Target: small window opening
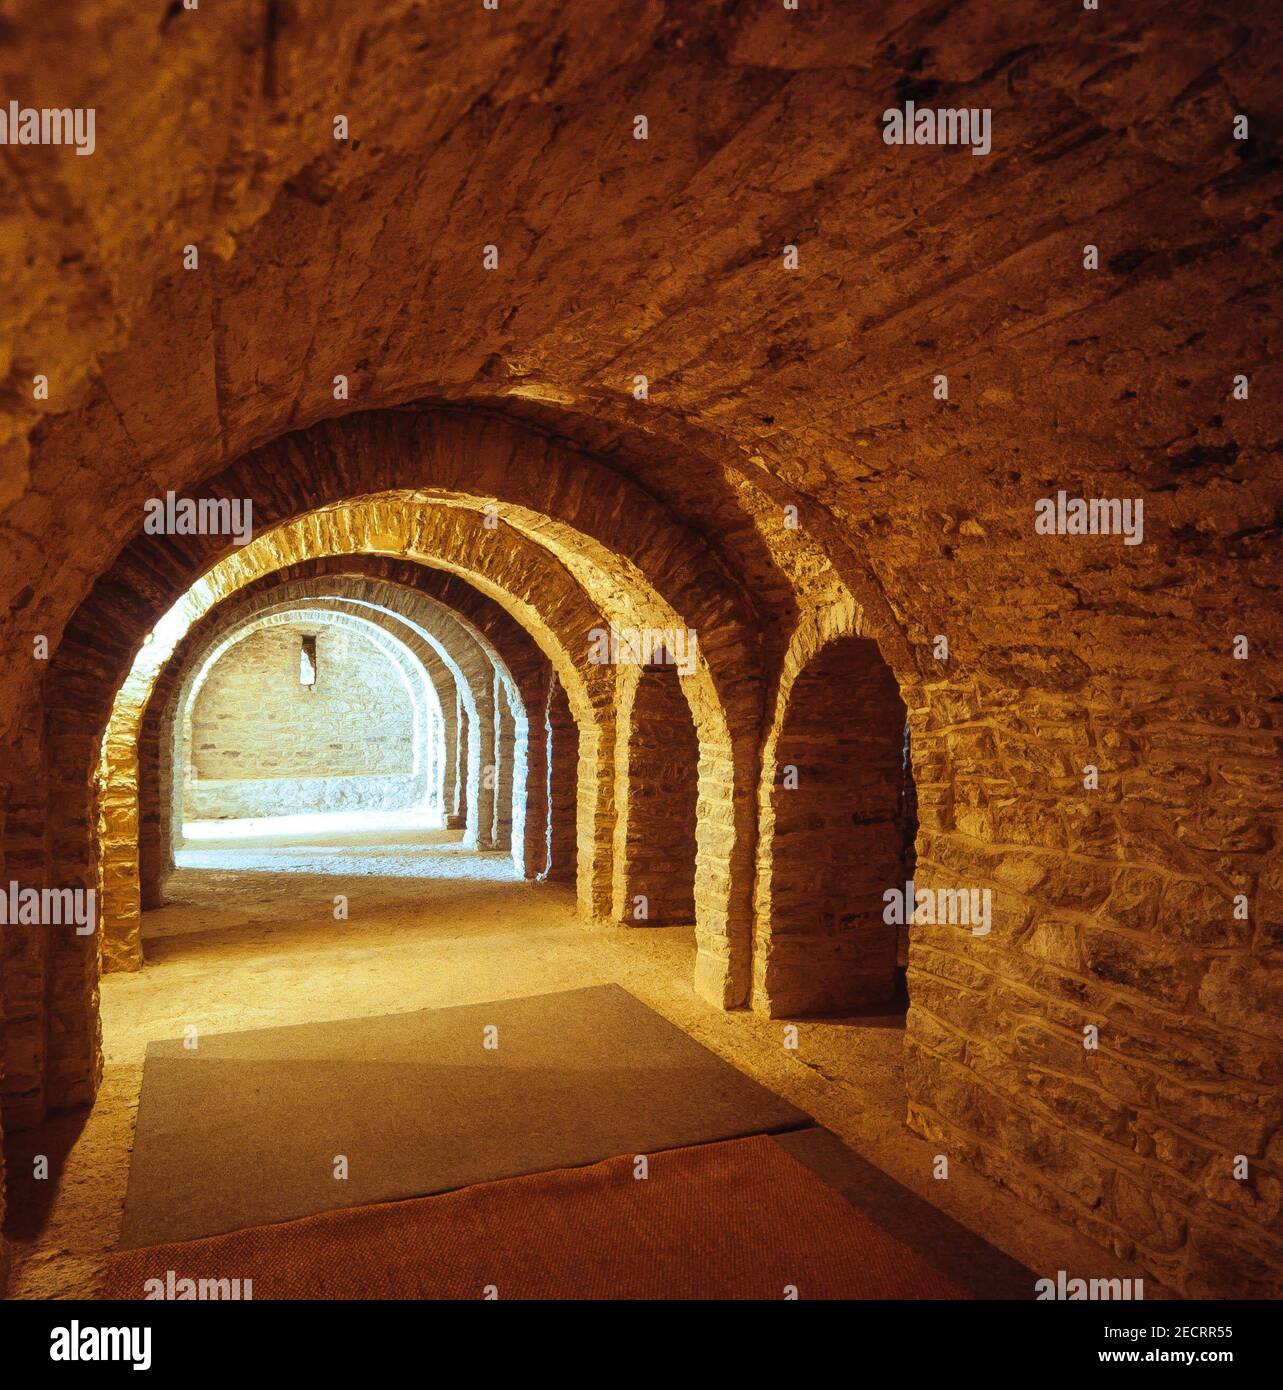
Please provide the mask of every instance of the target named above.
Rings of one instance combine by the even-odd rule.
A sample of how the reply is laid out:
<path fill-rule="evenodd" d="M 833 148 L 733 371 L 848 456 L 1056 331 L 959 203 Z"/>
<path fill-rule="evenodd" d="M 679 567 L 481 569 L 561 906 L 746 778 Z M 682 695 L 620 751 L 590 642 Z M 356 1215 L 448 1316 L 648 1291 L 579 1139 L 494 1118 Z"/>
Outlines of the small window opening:
<path fill-rule="evenodd" d="M 317 640 L 315 636 L 304 636 L 301 640 L 299 668 L 299 679 L 301 684 L 310 688 L 314 688 L 317 680 L 316 647 Z"/>

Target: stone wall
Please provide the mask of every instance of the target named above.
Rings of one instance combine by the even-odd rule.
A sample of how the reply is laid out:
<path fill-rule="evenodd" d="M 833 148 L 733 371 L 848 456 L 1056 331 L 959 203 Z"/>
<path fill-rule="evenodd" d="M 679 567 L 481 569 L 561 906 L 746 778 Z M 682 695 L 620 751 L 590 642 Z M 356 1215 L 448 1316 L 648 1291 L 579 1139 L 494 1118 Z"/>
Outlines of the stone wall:
<path fill-rule="evenodd" d="M 301 814 L 326 814 L 403 811 L 424 805 L 425 789 L 423 778 L 410 774 L 384 776 L 366 775 L 303 777 L 261 777 L 242 779 L 198 779 L 184 790 L 184 809 L 189 821 L 286 817 Z"/>
<path fill-rule="evenodd" d="M 209 671 L 191 709 L 191 758 L 186 813 L 189 819 L 291 814 L 299 811 L 391 809 L 421 802 L 425 786 L 420 767 L 432 750 L 416 746 L 416 711 L 399 669 L 373 643 L 350 632 L 301 625 L 256 631 L 226 651 Z M 309 687 L 300 679 L 300 648 L 308 634 L 316 644 L 316 681 Z"/>
<path fill-rule="evenodd" d="M 1283 1213 L 1283 1019 L 1277 817 L 1259 815 L 1263 791 L 1279 802 L 1281 748 L 1276 730 L 1252 703 L 1176 685 L 1144 692 L 1070 673 L 1046 673 L 1017 700 L 987 681 L 936 692 L 911 714 L 921 817 L 917 879 L 924 884 L 972 883 L 992 890 L 993 928 L 987 937 L 939 924 L 912 927 L 906 1067 L 910 1124 L 985 1173 L 1192 1295 L 1279 1296 L 1283 1289 L 1280 1224 Z"/>

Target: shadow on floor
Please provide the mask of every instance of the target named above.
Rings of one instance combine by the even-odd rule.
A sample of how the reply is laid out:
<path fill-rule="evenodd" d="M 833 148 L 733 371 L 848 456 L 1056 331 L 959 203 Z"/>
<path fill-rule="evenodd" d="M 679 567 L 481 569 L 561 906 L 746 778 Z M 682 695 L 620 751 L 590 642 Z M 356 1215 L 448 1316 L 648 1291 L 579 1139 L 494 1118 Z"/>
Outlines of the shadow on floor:
<path fill-rule="evenodd" d="M 827 1028 L 848 1029 L 875 1029 L 904 1030 L 909 1003 L 905 969 L 897 968 L 895 990 L 891 999 L 863 1009 L 843 1014 L 823 1014 L 814 1016 L 782 1017 L 780 1021 L 802 1024 L 821 1023 Z"/>
<path fill-rule="evenodd" d="M 771 1136 L 774 1142 L 841 1194 L 876 1225 L 922 1257 L 977 1299 L 1028 1300 L 1035 1298 L 1035 1274 L 903 1186 L 842 1143 L 834 1133 L 817 1126 Z"/>
<path fill-rule="evenodd" d="M 16 1243 L 32 1242 L 38 1237 L 48 1219 L 56 1198 L 66 1159 L 78 1140 L 90 1116 L 90 1109 L 86 1107 L 56 1115 L 35 1128 L 5 1135 L 6 1212 L 3 1231 L 6 1237 Z M 46 1157 L 48 1176 L 42 1179 L 35 1176 L 38 1156 Z"/>

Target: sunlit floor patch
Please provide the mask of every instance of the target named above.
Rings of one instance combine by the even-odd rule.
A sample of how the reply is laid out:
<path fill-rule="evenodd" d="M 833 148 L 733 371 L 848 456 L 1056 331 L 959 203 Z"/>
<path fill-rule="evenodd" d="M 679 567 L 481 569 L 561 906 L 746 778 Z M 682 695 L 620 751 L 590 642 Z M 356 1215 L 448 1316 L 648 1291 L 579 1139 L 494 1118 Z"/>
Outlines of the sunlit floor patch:
<path fill-rule="evenodd" d="M 429 831 L 456 838 L 458 833 L 442 830 L 439 813 L 414 808 L 386 811 L 311 812 L 269 817 L 186 821 L 183 826 L 183 838 L 188 841 L 224 841 L 270 837 L 274 839 L 325 836 L 343 836 L 378 831 L 417 833 Z"/>
<path fill-rule="evenodd" d="M 479 851 L 463 846 L 463 831 L 435 828 L 405 813 L 321 813 L 268 819 L 189 822 L 183 827 L 187 844 L 174 855 L 178 868 L 369 877 L 373 876 L 503 881 L 517 878 L 511 854 L 501 851 Z"/>

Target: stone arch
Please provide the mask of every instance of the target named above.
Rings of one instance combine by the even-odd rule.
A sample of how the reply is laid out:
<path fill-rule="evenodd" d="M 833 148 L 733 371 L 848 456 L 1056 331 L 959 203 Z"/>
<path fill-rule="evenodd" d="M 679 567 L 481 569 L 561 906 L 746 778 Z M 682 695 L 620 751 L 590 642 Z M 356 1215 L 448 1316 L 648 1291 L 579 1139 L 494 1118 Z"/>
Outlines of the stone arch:
<path fill-rule="evenodd" d="M 639 484 L 560 441 L 497 416 L 424 407 L 350 415 L 326 421 L 253 452 L 207 484 L 208 491 L 225 497 L 255 495 L 259 479 L 271 477 L 273 516 L 319 505 L 321 489 L 336 499 L 413 485 L 424 499 L 491 513 L 541 546 L 625 622 L 664 627 L 679 623 L 699 633 L 699 669 L 685 688 L 701 739 L 700 800 L 709 812 L 699 822 L 696 988 L 721 1007 L 743 1003 L 748 995 L 752 939 L 751 912 L 757 766 L 763 703 L 762 638 L 757 613 L 742 584 L 705 540 Z"/>
<path fill-rule="evenodd" d="M 225 634 L 280 608 L 296 608 L 302 611 L 332 611 L 360 616 L 397 635 L 420 660 L 449 705 L 447 756 L 459 737 L 454 725 L 454 702 L 459 695 L 469 719 L 478 721 L 477 695 L 488 700 L 493 690 L 494 660 L 449 613 L 426 600 L 409 606 L 396 589 L 368 585 L 370 592 L 381 592 L 380 602 L 324 593 L 330 586 L 296 580 L 250 599 L 220 605 L 188 634 L 163 671 L 178 673 L 173 703 L 165 703 L 165 736 L 160 761 L 160 816 L 164 822 L 166 809 L 175 806 L 172 793 L 175 743 L 173 737 L 180 708 L 192 698 L 193 688 L 187 677 L 199 680 L 199 669 L 215 645 L 226 640 Z M 142 718 L 143 729 L 162 689 L 168 696 L 172 683 L 161 674 L 152 688 Z M 163 850 L 173 846 L 177 838 L 173 828 L 160 834 L 159 847 Z M 473 793 L 474 812 L 466 837 L 476 840 L 475 797 Z M 507 672 L 502 672 L 505 684 L 511 679 Z M 193 646 L 198 634 L 203 645 Z M 140 758 L 140 784 L 144 781 Z"/>
<path fill-rule="evenodd" d="M 686 690 L 701 740 L 697 918 L 696 989 L 721 1006 L 741 1002 L 748 986 L 757 718 L 761 705 L 760 641 L 751 606 L 714 554 L 643 490 L 592 460 L 497 421 L 407 411 L 330 422 L 247 456 L 204 490 L 210 496 L 253 498 L 257 517 L 269 525 L 295 515 L 312 533 L 312 544 L 289 559 L 323 553 L 320 534 L 331 530 L 332 550 L 413 556 L 465 575 L 527 627 L 554 662 L 581 727 L 581 765 L 598 769 L 596 786 L 580 775 L 580 902 L 598 916 L 610 893 L 609 860 L 591 826 L 612 820 L 607 763 L 598 739 L 603 721 L 609 722 L 609 682 L 586 681 L 545 619 L 547 597 L 530 587 L 534 603 L 507 590 L 492 563 L 522 540 L 544 551 L 540 574 L 562 570 L 590 586 L 613 618 L 662 628 L 682 623 L 700 633 L 700 663 Z M 116 686 L 143 634 L 229 546 L 223 538 L 147 536 L 128 544 L 67 625 L 48 674 L 47 756 L 60 792 L 50 807 L 47 874 L 60 883 L 91 885 L 95 874 L 89 770 L 97 731 L 105 726 Z M 83 941 L 58 941 L 38 969 L 61 982 L 59 1008 L 83 1018 L 49 1032 L 50 1055 L 35 1071 L 50 1084 L 35 1108 L 85 1101 L 95 1089 L 98 1049 L 91 966 Z M 440 513 L 489 509 L 500 517 L 505 546 L 485 545 L 478 529 L 448 531 Z M 375 501 L 379 489 L 400 488 L 417 485 L 422 502 L 406 535 L 405 499 Z M 342 498 L 365 497 L 369 505 L 359 540 L 337 536 L 352 513 Z M 255 542 L 226 558 L 233 584 L 250 577 L 245 558 Z M 594 803 L 587 816 L 582 804 L 586 781 Z"/>
<path fill-rule="evenodd" d="M 280 529 L 268 546 L 254 542 L 208 571 L 155 626 L 149 661 L 129 672 L 132 699 L 143 700 L 155 673 L 188 623 L 242 584 L 281 563 L 328 553 L 390 552 L 428 563 L 442 563 L 436 550 L 453 555 L 452 567 L 486 586 L 491 596 L 515 610 L 556 664 L 581 722 L 581 748 L 588 743 L 592 757 L 580 761 L 596 775 L 580 779 L 582 819 L 586 805 L 589 825 L 580 829 L 581 895 L 593 906 L 598 885 L 609 885 L 609 828 L 614 819 L 610 769 L 597 752 L 611 747 L 613 672 L 577 665 L 565 643 L 603 620 L 579 589 L 516 538 L 509 538 L 505 576 L 515 593 L 481 574 L 479 546 L 480 517 L 424 507 L 416 510 L 413 536 L 395 534 L 394 515 L 385 501 L 381 508 L 358 505 L 300 519 Z M 32 1030 L 33 1019 L 8 1026 L 7 1045 L 30 1049 L 38 1063 L 33 1078 L 51 1089 L 26 1093 L 26 1106 L 34 1119 L 48 1109 L 88 1101 L 95 1090 L 100 1059 L 95 998 L 97 970 L 94 937 L 53 940 L 49 958 L 39 961 L 41 972 L 56 975 L 62 997 L 50 1019 L 47 1038 Z M 51 807 L 49 874 L 56 883 L 96 887 L 97 866 L 92 779 L 95 766 L 92 708 L 101 706 L 88 692 L 95 680 L 105 689 L 100 656 L 96 650 L 89 670 L 54 684 L 69 695 L 50 708 L 48 740 L 55 779 L 68 792 Z M 542 619 L 537 603 L 552 601 L 554 627 Z M 81 707 L 70 695 L 74 686 L 91 705 Z M 440 524 L 436 532 L 425 523 L 429 514 Z M 596 726 L 601 719 L 608 725 L 604 738 Z"/>
<path fill-rule="evenodd" d="M 167 757 L 162 756 L 157 731 L 146 727 L 145 714 L 148 707 L 136 698 L 118 700 L 104 735 L 98 781 L 99 884 L 100 890 L 99 964 L 103 970 L 134 969 L 141 966 L 140 909 L 161 904 L 160 882 L 166 869 L 172 866 L 172 830 L 175 792 L 181 801 L 181 779 L 172 778 L 174 728 L 179 709 L 187 703 L 203 670 L 234 644 L 255 630 L 299 613 L 299 607 L 288 605 L 267 606 L 218 622 L 192 654 L 179 648 L 160 670 L 172 677 L 162 688 L 175 696 L 169 705 Z M 437 655 L 411 635 L 392 634 L 402 644 L 436 702 L 425 657 Z M 341 620 L 358 628 L 391 631 L 374 618 L 334 612 L 318 619 L 332 623 Z M 169 768 L 168 786 L 158 769 Z M 186 678 L 174 691 L 171 679 Z"/>
<path fill-rule="evenodd" d="M 441 737 L 439 802 L 443 815 L 450 796 L 450 783 L 458 734 L 455 717 L 456 695 L 455 676 L 436 651 L 412 630 L 396 623 L 394 615 L 376 607 L 362 610 L 339 601 L 302 597 L 292 601 L 291 609 L 303 618 L 314 613 L 328 623 L 327 615 L 336 613 L 364 619 L 403 642 L 427 674 L 439 713 Z M 159 844 L 172 853 L 181 841 L 181 820 L 177 799 L 170 797 L 151 807 L 170 827 L 160 835 Z M 167 784 L 172 783 L 173 768 L 182 764 L 172 741 L 168 759 L 163 760 Z M 182 704 L 190 711 L 199 689 L 194 687 L 174 712 L 180 720 Z M 255 610 L 277 622 L 283 604 Z M 162 683 L 159 677 L 144 711 L 140 736 L 150 709 Z M 237 605 L 235 610 L 238 618 L 248 617 L 248 609 Z M 145 804 L 142 790 L 140 753 L 140 806 Z M 194 659 L 189 658 L 185 666 L 195 666 Z M 186 731 L 182 730 L 182 741 L 186 742 Z M 179 658 L 177 651 L 170 665 Z"/>
<path fill-rule="evenodd" d="M 335 592 L 359 598 L 369 582 L 382 581 L 410 593 L 427 595 L 493 649 L 511 675 L 525 705 L 531 729 L 544 728 L 550 691 L 559 690 L 563 702 L 566 695 L 547 657 L 524 628 L 505 609 L 456 574 L 388 556 L 357 554 L 322 557 L 285 566 L 242 590 L 245 596 L 279 580 L 322 576 Z M 575 877 L 577 754 L 570 762 L 570 801 L 559 801 L 553 812 L 559 818 L 558 837 L 569 836 L 568 878 Z M 537 864 L 546 852 L 547 827 L 527 817 L 527 864 Z M 578 731 L 567 702 L 562 737 L 556 744 L 557 757 L 563 756 L 567 742 L 577 743 Z M 543 756 L 544 741 L 532 736 L 529 740 L 531 764 L 528 777 L 545 776 L 534 764 Z M 535 805 L 534 797 L 527 797 L 528 806 Z"/>
<path fill-rule="evenodd" d="M 249 604 L 265 594 L 330 592 L 346 602 L 365 603 L 375 596 L 391 611 L 400 612 L 404 602 L 427 598 L 455 629 L 471 636 L 488 658 L 506 668 L 525 706 L 532 729 L 540 726 L 552 675 L 548 659 L 526 631 L 503 608 L 456 575 L 393 557 L 367 553 L 316 557 L 286 564 L 243 586 L 229 603 Z M 148 795 L 159 774 L 156 756 L 159 710 L 157 695 L 175 671 L 171 662 L 158 677 L 140 735 L 139 781 L 144 808 L 142 823 L 144 864 L 148 858 Z M 474 672 L 478 680 L 490 681 L 490 673 L 471 648 L 454 649 L 448 628 L 437 634 L 452 652 L 461 673 Z M 525 831 L 527 864 L 543 863 L 547 828 L 527 813 Z M 527 781 L 544 778 L 542 741 L 529 739 Z M 558 813 L 568 817 L 561 833 L 568 829 L 572 848 L 568 876 L 574 879 L 575 804 L 573 788 L 569 808 L 558 806 Z M 546 804 L 546 797 L 526 796 L 528 810 Z M 577 728 L 570 716 L 569 734 L 577 740 Z M 443 667 L 440 680 L 454 679 Z M 466 817 L 454 827 L 466 827 Z M 467 809 L 466 780 L 463 805 Z M 195 640 L 190 632 L 183 642 Z M 467 679 L 460 688 L 467 694 Z"/>
<path fill-rule="evenodd" d="M 617 697 L 616 768 L 617 805 L 612 912 L 617 921 L 640 925 L 688 923 L 694 920 L 699 747 L 694 724 L 677 669 L 669 665 L 634 665 L 621 670 Z"/>
<path fill-rule="evenodd" d="M 798 633 L 789 651 L 778 694 L 775 718 L 764 748 L 760 800 L 753 1005 L 772 1016 L 802 1016 L 845 1012 L 891 1001 L 895 992 L 899 942 L 897 926 L 884 920 L 885 890 L 904 888 L 906 863 L 905 801 L 907 712 L 897 682 L 874 640 L 854 628 L 850 607 L 829 613 L 815 628 Z"/>
<path fill-rule="evenodd" d="M 442 705 L 445 760 L 448 764 L 457 738 L 454 717 L 456 698 L 456 671 L 413 629 L 396 621 L 396 615 L 377 609 L 362 611 L 338 602 L 328 603 L 290 590 L 259 595 L 255 601 L 221 606 L 193 628 L 158 675 L 138 721 L 139 853 L 144 907 L 160 904 L 160 876 L 173 866 L 173 852 L 181 840 L 181 779 L 174 776 L 175 767 L 180 766 L 181 711 L 189 706 L 200 671 L 223 642 L 282 612 L 354 614 L 393 634 L 408 647 L 427 672 Z"/>
<path fill-rule="evenodd" d="M 176 800 L 182 782 L 173 775 L 179 714 L 211 653 L 242 631 L 279 613 L 323 602 L 339 610 L 367 611 L 370 621 L 393 630 L 427 668 L 434 664 L 460 695 L 472 726 L 489 733 L 495 725 L 478 717 L 478 701 L 500 697 L 512 721 L 506 746 L 514 770 L 526 768 L 524 697 L 510 668 L 490 639 L 439 600 L 395 581 L 364 576 L 298 577 L 280 583 L 278 572 L 246 586 L 193 625 L 157 672 L 140 709 L 138 698 L 117 702 L 107 740 L 119 769 L 115 835 L 103 838 L 104 879 L 113 889 L 104 901 L 102 960 L 106 969 L 136 969 L 142 959 L 137 914 L 140 905 L 159 904 L 162 873 L 172 865 Z M 474 740 L 470 755 L 467 842 L 476 843 L 481 751 Z M 136 728 L 138 808 L 130 807 L 130 749 Z M 529 779 L 524 776 L 512 778 L 513 804 L 527 802 Z M 521 836 L 513 847 L 519 873 L 524 869 L 526 838 Z M 542 689 L 529 692 L 531 659 L 527 651 L 523 668 L 530 700 L 542 699 Z M 537 787 L 545 774 L 536 757 L 532 777 Z M 532 819 L 532 836 L 537 844 L 546 832 Z M 138 826 L 136 861 L 132 853 L 134 818 Z M 546 677 L 546 660 L 534 662 Z M 501 639 L 513 647 L 512 630 Z"/>

